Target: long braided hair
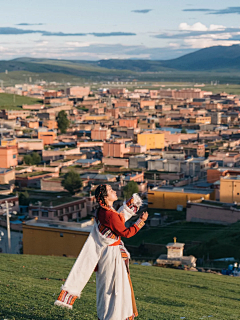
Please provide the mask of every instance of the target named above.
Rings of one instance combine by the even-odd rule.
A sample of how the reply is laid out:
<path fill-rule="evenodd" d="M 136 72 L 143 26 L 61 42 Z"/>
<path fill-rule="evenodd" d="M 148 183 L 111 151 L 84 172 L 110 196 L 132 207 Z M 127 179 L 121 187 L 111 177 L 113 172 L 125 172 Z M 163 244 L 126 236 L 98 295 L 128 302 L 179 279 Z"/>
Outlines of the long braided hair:
<path fill-rule="evenodd" d="M 96 188 L 95 192 L 95 196 L 97 203 L 98 201 L 99 207 L 96 212 L 96 218 L 97 220 L 98 213 L 101 207 L 102 208 L 106 210 L 111 211 L 112 211 L 120 215 L 121 219 L 124 220 L 124 218 L 122 214 L 117 212 L 114 208 L 108 206 L 104 198 L 108 196 L 107 186 L 106 184 L 104 185 L 100 185 Z"/>
<path fill-rule="evenodd" d="M 100 185 L 96 188 L 95 192 L 95 196 L 97 203 L 98 201 L 99 206 L 107 206 L 105 199 L 108 195 L 107 190 L 107 185 L 103 184 L 105 185 Z"/>

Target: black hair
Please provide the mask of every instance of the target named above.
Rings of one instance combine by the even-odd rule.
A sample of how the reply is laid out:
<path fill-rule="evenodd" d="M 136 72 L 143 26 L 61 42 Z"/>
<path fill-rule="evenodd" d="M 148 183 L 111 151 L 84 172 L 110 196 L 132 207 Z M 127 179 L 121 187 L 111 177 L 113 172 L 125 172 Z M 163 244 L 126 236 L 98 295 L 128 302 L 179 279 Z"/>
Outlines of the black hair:
<path fill-rule="evenodd" d="M 105 199 L 108 195 L 107 189 L 107 185 L 100 185 L 96 188 L 95 192 L 95 196 L 96 200 L 100 206 L 102 205 L 107 206 Z"/>

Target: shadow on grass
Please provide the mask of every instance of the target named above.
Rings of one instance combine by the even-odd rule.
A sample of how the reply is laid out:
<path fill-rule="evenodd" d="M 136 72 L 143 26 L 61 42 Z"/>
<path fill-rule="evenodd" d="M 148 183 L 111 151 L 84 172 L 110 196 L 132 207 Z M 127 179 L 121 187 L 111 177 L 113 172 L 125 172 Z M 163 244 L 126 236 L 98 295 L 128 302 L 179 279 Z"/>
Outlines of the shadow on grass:
<path fill-rule="evenodd" d="M 146 297 L 146 299 L 141 299 L 144 301 L 148 303 L 152 303 L 160 306 L 161 305 L 167 306 L 180 307 L 185 307 L 186 305 L 186 304 L 182 302 L 178 302 L 168 299 L 152 297 L 147 296 L 149 297 Z"/>

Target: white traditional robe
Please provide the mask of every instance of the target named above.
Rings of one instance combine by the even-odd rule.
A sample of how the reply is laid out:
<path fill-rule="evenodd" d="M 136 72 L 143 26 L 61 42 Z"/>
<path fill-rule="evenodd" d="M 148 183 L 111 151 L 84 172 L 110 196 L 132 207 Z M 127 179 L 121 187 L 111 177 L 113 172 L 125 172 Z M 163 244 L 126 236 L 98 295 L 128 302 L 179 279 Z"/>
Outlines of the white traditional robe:
<path fill-rule="evenodd" d="M 97 313 L 100 320 L 124 320 L 133 315 L 133 310 L 131 293 L 131 289 L 125 263 L 122 258 L 119 246 L 109 246 L 116 242 L 116 239 L 107 238 L 102 235 L 99 231 L 97 223 L 95 221 L 93 228 L 80 253 L 67 278 L 65 283 L 62 287 L 62 290 L 66 290 L 71 295 L 80 297 L 82 291 L 92 274 L 97 264 L 99 269 L 96 273 L 97 299 Z M 129 220 L 135 214 L 125 203 L 118 211 L 124 214 L 125 221 Z M 64 306 L 71 308 L 73 306 L 66 305 L 56 299 L 55 305 Z M 140 200 L 136 198 L 136 201 L 142 201 Z"/>

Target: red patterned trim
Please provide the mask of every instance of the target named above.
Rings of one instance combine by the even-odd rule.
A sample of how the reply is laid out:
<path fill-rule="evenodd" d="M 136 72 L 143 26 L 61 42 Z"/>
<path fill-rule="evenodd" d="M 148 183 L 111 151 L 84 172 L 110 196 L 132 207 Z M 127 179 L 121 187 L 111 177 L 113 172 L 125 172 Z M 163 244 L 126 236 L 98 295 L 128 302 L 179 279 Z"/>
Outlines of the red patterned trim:
<path fill-rule="evenodd" d="M 60 294 L 57 300 L 66 304 L 72 306 L 77 298 L 77 296 L 70 295 L 67 291 L 63 290 L 60 293 Z"/>
<path fill-rule="evenodd" d="M 145 224 L 145 223 L 140 217 L 135 223 L 135 224 L 140 230 Z"/>

